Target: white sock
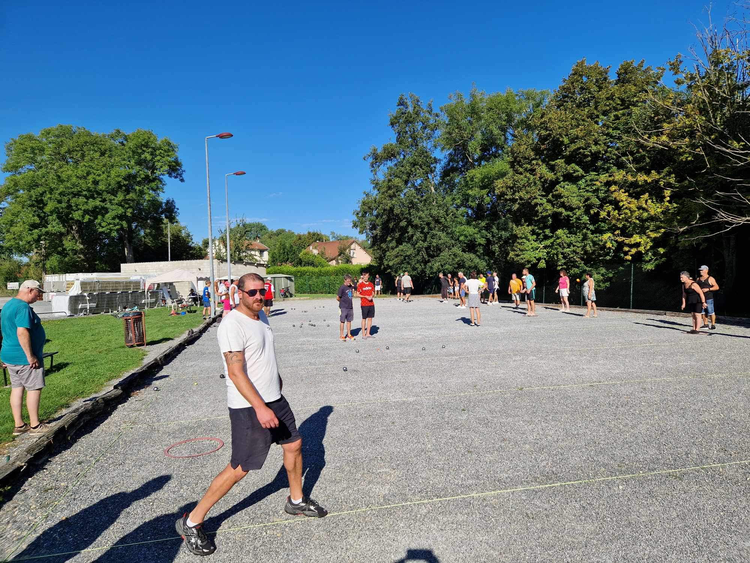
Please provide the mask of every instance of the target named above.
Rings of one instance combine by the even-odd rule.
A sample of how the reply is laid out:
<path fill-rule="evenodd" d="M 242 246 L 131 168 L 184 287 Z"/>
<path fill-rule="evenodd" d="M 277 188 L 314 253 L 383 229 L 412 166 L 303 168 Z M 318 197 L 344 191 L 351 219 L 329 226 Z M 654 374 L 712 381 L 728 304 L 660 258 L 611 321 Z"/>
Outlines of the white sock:
<path fill-rule="evenodd" d="M 199 525 L 191 521 L 189 517 L 188 518 L 186 522 L 186 523 L 188 527 L 194 527 Z"/>
<path fill-rule="evenodd" d="M 290 496 L 291 503 L 292 502 L 294 504 L 299 504 L 301 503 L 303 499 L 301 498 L 297 500 L 293 499 L 292 500 Z"/>

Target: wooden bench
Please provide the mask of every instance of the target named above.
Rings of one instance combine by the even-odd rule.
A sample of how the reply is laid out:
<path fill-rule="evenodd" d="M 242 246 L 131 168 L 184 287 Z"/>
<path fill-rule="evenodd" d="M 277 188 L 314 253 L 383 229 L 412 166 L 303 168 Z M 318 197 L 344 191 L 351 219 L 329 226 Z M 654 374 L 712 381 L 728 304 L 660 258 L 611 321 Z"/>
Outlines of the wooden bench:
<path fill-rule="evenodd" d="M 52 371 L 54 362 L 54 356 L 60 351 L 55 351 L 53 352 L 47 352 L 43 353 L 42 358 L 42 364 L 44 367 L 44 361 L 46 358 L 50 358 L 50 366 L 49 371 Z M 3 374 L 4 380 L 4 387 L 8 387 L 7 373 L 6 364 L 2 363 Z"/>

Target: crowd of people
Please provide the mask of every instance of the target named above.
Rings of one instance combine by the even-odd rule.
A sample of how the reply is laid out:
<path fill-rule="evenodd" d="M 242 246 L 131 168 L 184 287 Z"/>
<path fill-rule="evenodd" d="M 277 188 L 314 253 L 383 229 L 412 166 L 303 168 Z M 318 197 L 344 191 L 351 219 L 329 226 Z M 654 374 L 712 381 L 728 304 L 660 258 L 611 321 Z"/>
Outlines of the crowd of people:
<path fill-rule="evenodd" d="M 238 285 L 239 279 L 215 280 L 214 294 L 217 298 L 222 308 L 222 317 L 224 317 L 232 310 L 240 304 L 240 294 L 241 290 Z M 264 300 L 264 305 L 263 309 L 267 317 L 270 316 L 275 288 L 270 277 L 267 277 L 264 282 L 264 287 L 261 294 Z M 211 299 L 211 282 L 207 280 L 202 291 L 201 300 L 203 308 L 202 312 L 204 320 L 210 317 Z"/>
<path fill-rule="evenodd" d="M 470 308 L 470 324 L 478 327 L 481 323 L 480 305 L 485 304 L 489 306 L 498 304 L 502 292 L 497 272 L 487 271 L 486 275 L 472 271 L 468 277 L 461 271 L 456 275 L 439 273 L 440 302 L 457 301 L 456 306 L 461 309 Z M 693 319 L 692 333 L 698 333 L 700 329 L 715 330 L 716 320 L 713 293 L 720 290 L 716 280 L 710 275 L 708 265 L 700 266 L 698 280 L 693 279 L 688 272 L 681 272 L 680 277 L 682 284 L 682 309 L 691 312 Z M 521 301 L 526 301 L 526 316 L 536 316 L 537 284 L 535 278 L 528 268 L 524 268 L 520 279 L 515 272 L 511 274 L 507 289 L 507 293 L 516 309 L 520 308 Z M 584 318 L 598 318 L 596 284 L 593 273 L 586 271 L 581 288 L 582 298 L 586 305 L 586 311 Z M 572 282 L 565 269 L 560 269 L 555 294 L 559 296 L 561 312 L 570 312 L 570 295 Z M 581 279 L 575 279 L 576 283 L 581 283 Z"/>

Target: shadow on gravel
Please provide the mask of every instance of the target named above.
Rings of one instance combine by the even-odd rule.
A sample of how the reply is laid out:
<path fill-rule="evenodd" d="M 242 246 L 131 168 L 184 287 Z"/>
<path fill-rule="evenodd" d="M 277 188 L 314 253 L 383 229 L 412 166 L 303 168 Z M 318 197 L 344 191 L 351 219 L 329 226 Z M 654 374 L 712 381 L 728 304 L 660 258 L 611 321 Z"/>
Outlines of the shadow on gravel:
<path fill-rule="evenodd" d="M 659 322 L 677 326 L 664 326 L 638 322 L 634 322 L 634 324 L 656 328 L 675 330 L 686 333 L 689 333 L 692 326 L 668 321 L 659 321 Z M 750 339 L 750 336 L 746 336 L 710 331 L 702 330 L 697 334 L 708 336 L 720 336 L 746 339 Z"/>
<path fill-rule="evenodd" d="M 397 563 L 420 562 L 433 563 L 439 563 L 439 559 L 437 558 L 432 550 L 422 549 L 408 549 L 405 557 L 394 562 Z"/>
<path fill-rule="evenodd" d="M 564 312 L 563 313 L 563 314 L 568 315 L 580 317 L 582 317 L 585 315 L 581 313 L 566 312 L 568 311 Z"/>
<path fill-rule="evenodd" d="M 182 540 L 174 533 L 174 524 L 178 517 L 191 510 L 195 503 L 190 503 L 180 507 L 177 511 L 161 515 L 142 524 L 134 530 L 121 538 L 95 561 L 102 563 L 130 563 L 136 561 L 170 562 L 176 558 L 182 546 Z M 305 496 L 310 496 L 325 466 L 325 448 L 323 443 L 327 428 L 328 419 L 333 411 L 333 406 L 324 406 L 305 420 L 298 428 L 303 439 L 302 451 L 304 467 L 303 480 L 303 492 Z M 239 503 L 208 519 L 207 533 L 211 536 L 228 519 L 277 492 L 288 488 L 288 479 L 283 463 L 273 481 L 256 490 Z M 174 541 L 157 541 L 174 534 Z M 283 505 L 279 505 L 279 511 L 283 514 Z M 244 486 L 240 483 L 238 487 Z"/>
<path fill-rule="evenodd" d="M 280 316 L 287 314 L 288 313 L 284 310 L 273 310 L 268 317 L 271 318 L 277 317 Z"/>
<path fill-rule="evenodd" d="M 678 322 L 665 320 L 661 319 L 657 319 L 649 318 L 648 321 L 653 322 L 657 322 L 674 326 L 687 327 L 689 331 L 691 327 L 691 322 L 688 318 L 686 322 Z"/>
<path fill-rule="evenodd" d="M 121 513 L 133 503 L 144 499 L 163 488 L 172 478 L 168 475 L 162 475 L 151 480 L 131 491 L 117 493 L 107 497 L 82 510 L 69 518 L 60 521 L 35 538 L 23 551 L 14 557 L 11 561 L 54 554 L 62 554 L 54 558 L 55 563 L 61 563 L 73 558 L 93 544 L 119 517 Z"/>
<path fill-rule="evenodd" d="M 689 323 L 687 324 L 678 322 L 659 319 L 647 319 L 647 320 L 680 327 L 684 327 L 687 331 L 692 327 Z M 724 336 L 738 338 L 743 338 L 748 339 L 750 336 L 737 335 L 712 331 L 702 332 L 703 333 L 714 336 Z M 735 323 L 733 326 L 743 326 L 743 325 Z M 655 325 L 645 325 L 648 326 L 657 326 Z M 660 328 L 669 328 L 667 327 L 657 327 Z M 638 324 L 644 324 L 642 323 L 635 323 Z"/>
<path fill-rule="evenodd" d="M 467 325 L 471 325 L 471 322 L 469 318 L 465 317 L 461 317 L 455 320 L 458 322 L 460 321 Z"/>

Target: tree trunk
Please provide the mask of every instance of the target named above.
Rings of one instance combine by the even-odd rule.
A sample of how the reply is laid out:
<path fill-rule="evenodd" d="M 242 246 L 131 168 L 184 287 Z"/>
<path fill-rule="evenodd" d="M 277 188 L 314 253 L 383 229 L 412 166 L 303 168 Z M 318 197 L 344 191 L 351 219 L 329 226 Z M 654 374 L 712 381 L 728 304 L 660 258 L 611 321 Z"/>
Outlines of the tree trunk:
<path fill-rule="evenodd" d="M 129 230 L 125 231 L 122 231 L 121 234 L 123 241 L 125 257 L 126 263 L 134 263 L 135 261 Z"/>
<path fill-rule="evenodd" d="M 723 237 L 725 270 L 724 273 L 724 280 L 717 280 L 725 291 L 726 294 L 731 294 L 735 283 L 736 273 L 736 264 L 737 260 L 736 249 L 736 234 L 728 234 Z"/>

